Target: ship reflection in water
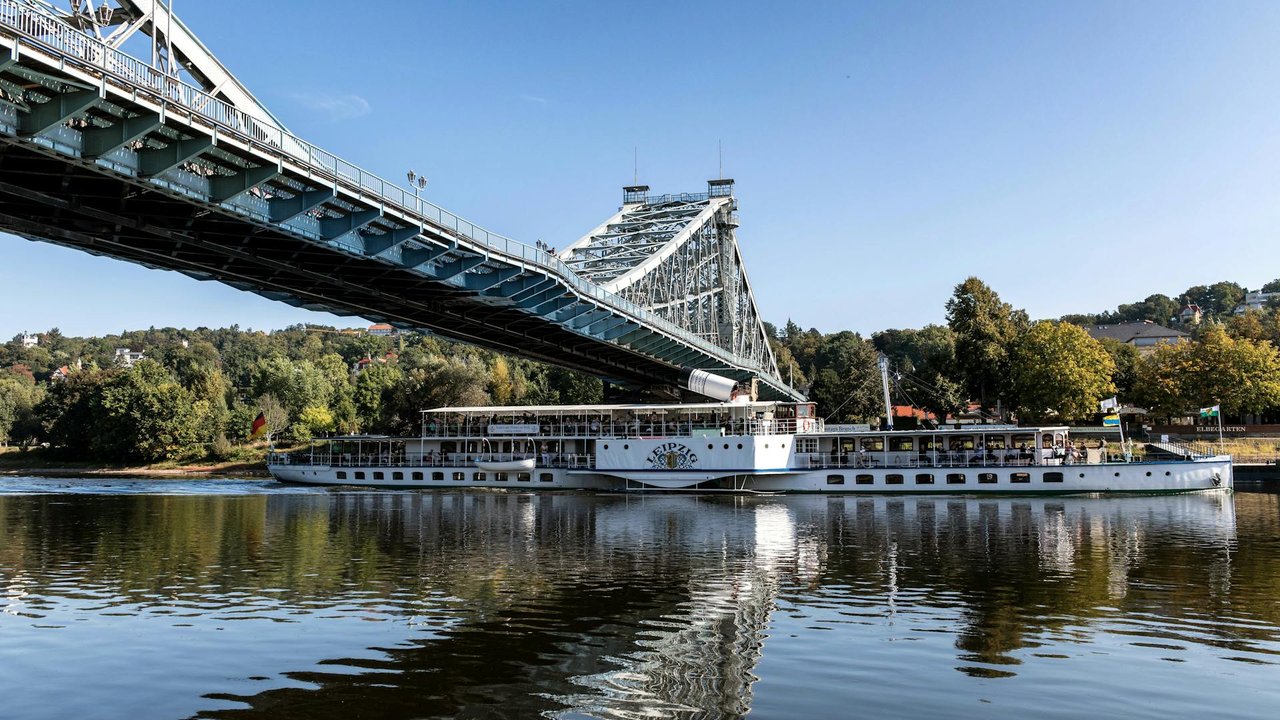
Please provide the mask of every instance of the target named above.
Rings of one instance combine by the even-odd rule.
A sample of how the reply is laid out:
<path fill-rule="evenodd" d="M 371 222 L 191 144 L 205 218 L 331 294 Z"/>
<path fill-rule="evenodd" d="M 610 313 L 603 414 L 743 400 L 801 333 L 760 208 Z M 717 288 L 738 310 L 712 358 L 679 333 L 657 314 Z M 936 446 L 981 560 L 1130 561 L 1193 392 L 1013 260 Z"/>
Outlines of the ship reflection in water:
<path fill-rule="evenodd" d="M 1196 710 L 1267 718 L 1280 700 L 1272 680 L 1280 654 L 1280 495 L 1253 493 L 1102 499 L 807 496 L 765 497 L 283 491 L 274 486 L 204 493 L 196 486 L 121 483 L 90 493 L 44 481 L 2 481 L 0 485 L 0 690 L 0 715 L 25 718 L 100 717 L 346 718 L 473 717 L 833 717 L 1183 715 Z"/>

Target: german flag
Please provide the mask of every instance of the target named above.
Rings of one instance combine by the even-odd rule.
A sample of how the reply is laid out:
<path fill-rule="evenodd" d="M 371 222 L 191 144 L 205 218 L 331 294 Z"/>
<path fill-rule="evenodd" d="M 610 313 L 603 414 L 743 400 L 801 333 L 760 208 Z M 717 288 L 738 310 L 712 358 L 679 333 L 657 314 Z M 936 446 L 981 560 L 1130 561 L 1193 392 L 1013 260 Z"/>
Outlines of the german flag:
<path fill-rule="evenodd" d="M 267 424 L 264 413 L 260 412 L 253 422 L 252 421 L 250 439 L 256 439 L 267 429 Z"/>

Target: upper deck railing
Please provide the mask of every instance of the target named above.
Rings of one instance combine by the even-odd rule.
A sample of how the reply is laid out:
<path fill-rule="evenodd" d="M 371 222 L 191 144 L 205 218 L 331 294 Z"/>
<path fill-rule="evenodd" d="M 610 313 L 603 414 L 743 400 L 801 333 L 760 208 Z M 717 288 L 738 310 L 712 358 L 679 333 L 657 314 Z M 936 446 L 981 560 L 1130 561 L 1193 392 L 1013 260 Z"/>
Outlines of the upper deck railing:
<path fill-rule="evenodd" d="M 434 227 L 444 233 L 499 253 L 508 259 L 538 267 L 551 274 L 580 294 L 638 322 L 673 337 L 730 366 L 756 373 L 761 379 L 785 394 L 800 397 L 779 379 L 763 373 L 764 368 L 749 367 L 742 359 L 642 307 L 578 276 L 566 263 L 546 251 L 486 230 L 383 178 L 276 127 L 264 123 L 232 105 L 76 29 L 59 18 L 14 0 L 0 0 L 0 26 L 36 47 L 47 49 L 125 91 L 164 106 L 177 106 L 190 113 L 189 121 L 236 139 L 269 156 L 303 165 L 308 176 L 326 178 L 374 206 L 396 211 L 410 222 Z M 706 193 L 663 197 L 684 199 L 707 198 Z"/>
<path fill-rule="evenodd" d="M 516 440 L 529 437 L 595 438 L 616 437 L 631 437 L 655 439 L 700 436 L 722 436 L 797 434 L 822 432 L 822 422 L 819 418 L 800 421 L 793 419 L 740 419 L 721 422 L 693 421 L 655 421 L 637 420 L 613 422 L 556 420 L 528 423 L 538 429 L 527 432 L 512 432 L 509 427 L 495 423 L 492 432 L 489 423 L 444 423 L 429 420 L 423 423 L 422 434 L 423 439 L 456 438 L 468 438 L 498 440 Z"/>

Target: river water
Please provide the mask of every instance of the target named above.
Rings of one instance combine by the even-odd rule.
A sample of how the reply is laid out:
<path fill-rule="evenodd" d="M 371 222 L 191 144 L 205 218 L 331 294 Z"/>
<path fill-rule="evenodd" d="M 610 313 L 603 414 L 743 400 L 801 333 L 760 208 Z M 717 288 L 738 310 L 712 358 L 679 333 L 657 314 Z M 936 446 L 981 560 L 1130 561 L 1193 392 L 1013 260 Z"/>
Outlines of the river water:
<path fill-rule="evenodd" d="M 968 718 L 1276 718 L 1280 706 L 1280 495 L 1264 491 L 1121 499 L 801 496 L 619 496 L 570 493 L 355 492 L 289 487 L 262 481 L 85 481 L 9 478 L 0 481 L 0 712 L 3 718 L 557 718 Z"/>

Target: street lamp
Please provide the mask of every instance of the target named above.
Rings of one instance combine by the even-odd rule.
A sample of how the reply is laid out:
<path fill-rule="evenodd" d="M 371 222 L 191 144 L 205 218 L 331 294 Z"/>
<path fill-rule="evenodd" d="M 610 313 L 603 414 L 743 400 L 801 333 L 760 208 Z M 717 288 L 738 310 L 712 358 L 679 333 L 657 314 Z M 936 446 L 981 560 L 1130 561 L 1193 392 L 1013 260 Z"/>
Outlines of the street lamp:
<path fill-rule="evenodd" d="M 428 181 L 426 177 L 419 175 L 411 169 L 407 172 L 407 178 L 409 183 L 414 189 L 416 198 L 418 192 L 426 187 Z"/>

